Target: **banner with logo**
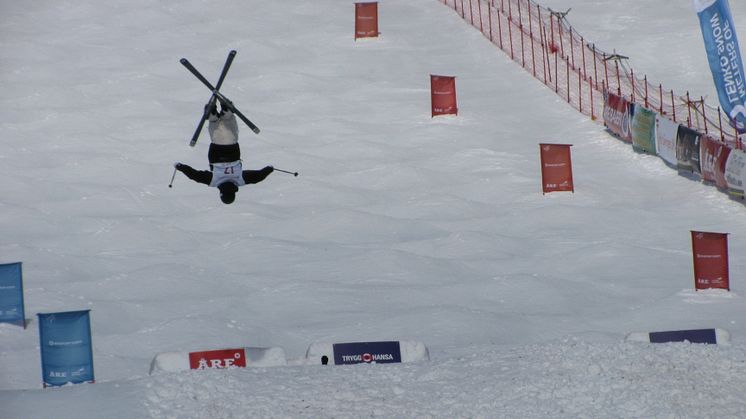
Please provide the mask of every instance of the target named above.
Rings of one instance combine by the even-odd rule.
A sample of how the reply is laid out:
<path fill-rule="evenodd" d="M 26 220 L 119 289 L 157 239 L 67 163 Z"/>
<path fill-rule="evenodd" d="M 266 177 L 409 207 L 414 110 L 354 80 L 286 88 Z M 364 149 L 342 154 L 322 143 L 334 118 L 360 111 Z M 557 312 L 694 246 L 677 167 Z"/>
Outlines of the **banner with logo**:
<path fill-rule="evenodd" d="M 725 180 L 725 164 L 730 153 L 730 149 L 727 145 L 711 135 L 706 135 L 701 138 L 701 143 L 700 147 L 702 176 L 703 181 L 713 183 L 723 189 L 727 188 L 727 184 Z"/>
<path fill-rule="evenodd" d="M 603 113 L 605 125 L 610 131 L 621 139 L 626 142 L 632 142 L 631 125 L 631 120 L 634 112 L 634 108 L 632 104 L 624 98 L 615 94 L 609 92 L 606 96 Z"/>
<path fill-rule="evenodd" d="M 727 234 L 721 233 L 691 231 L 693 253 L 695 285 L 696 290 L 716 288 L 729 290 L 729 274 Z"/>
<path fill-rule="evenodd" d="M 726 164 L 725 176 L 727 184 L 727 189 L 729 194 L 736 197 L 744 197 L 744 176 L 746 176 L 746 153 L 738 149 L 732 149 L 727 159 Z"/>
<path fill-rule="evenodd" d="M 656 142 L 656 149 L 657 153 L 665 162 L 674 167 L 677 167 L 676 150 L 676 141 L 678 132 L 679 124 L 665 117 L 658 115 L 657 117 Z"/>
<path fill-rule="evenodd" d="M 402 363 L 400 344 L 398 341 L 383 341 L 380 342 L 337 343 L 333 345 L 334 361 L 334 365 L 340 365 L 364 363 Z"/>
<path fill-rule="evenodd" d="M 565 144 L 539 144 L 540 152 L 542 183 L 542 189 L 544 193 L 559 191 L 569 191 L 574 192 L 570 147 L 573 145 Z"/>
<path fill-rule="evenodd" d="M 637 151 L 655 155 L 656 153 L 655 133 L 656 125 L 656 113 L 651 110 L 638 105 L 635 110 L 632 120 L 631 132 L 633 149 Z"/>
<path fill-rule="evenodd" d="M 431 107 L 432 117 L 440 115 L 457 114 L 457 107 L 456 92 L 455 77 L 451 76 L 445 76 L 431 75 Z"/>
<path fill-rule="evenodd" d="M 53 386 L 60 386 L 70 383 L 94 382 L 94 374 L 89 310 L 43 314 L 38 314 L 42 370 L 44 387 Z"/>
<path fill-rule="evenodd" d="M 244 347 L 236 349 L 228 349 L 193 352 L 189 352 L 189 359 L 190 369 L 218 369 L 234 367 L 246 368 L 246 355 Z"/>
<path fill-rule="evenodd" d="M 701 173 L 700 158 L 700 143 L 701 133 L 680 124 L 677 136 L 676 148 L 677 168 L 680 171 L 690 171 L 696 173 Z"/>
<path fill-rule="evenodd" d="M 730 333 L 724 329 L 715 328 L 713 329 L 677 330 L 671 331 L 645 332 L 637 332 L 629 333 L 626 338 L 627 341 L 657 343 L 680 342 L 715 344 L 728 344 L 730 341 Z"/>
<path fill-rule="evenodd" d="M 15 262 L 17 263 L 0 264 L 0 322 L 16 324 L 25 328 L 25 316 L 22 275 L 22 262 Z"/>
<path fill-rule="evenodd" d="M 730 117 L 739 132 L 746 132 L 746 87 L 744 81 L 744 69 L 735 27 L 727 0 L 694 0 L 694 5 L 697 12 L 710 68 L 721 106 Z"/>
<path fill-rule="evenodd" d="M 376 37 L 379 35 L 378 26 L 378 2 L 363 2 L 361 3 L 355 3 L 355 39 L 361 38 Z"/>

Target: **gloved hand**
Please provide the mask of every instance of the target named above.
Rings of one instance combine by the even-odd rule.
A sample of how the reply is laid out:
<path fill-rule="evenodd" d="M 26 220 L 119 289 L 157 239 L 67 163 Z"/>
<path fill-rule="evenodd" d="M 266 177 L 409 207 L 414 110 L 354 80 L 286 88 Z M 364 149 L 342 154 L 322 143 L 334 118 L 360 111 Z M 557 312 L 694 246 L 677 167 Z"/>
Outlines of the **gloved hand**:
<path fill-rule="evenodd" d="M 208 113 L 212 115 L 217 115 L 218 113 L 217 106 L 217 102 L 214 102 L 210 108 L 208 103 L 205 107 Z M 207 109 L 208 107 L 209 107 L 209 109 Z"/>
<path fill-rule="evenodd" d="M 273 166 L 269 165 L 265 167 L 261 170 L 267 172 L 267 174 L 271 174 L 274 170 Z"/>
<path fill-rule="evenodd" d="M 174 164 L 174 168 L 181 171 L 181 170 L 183 166 L 184 165 L 179 162 L 175 162 Z"/>

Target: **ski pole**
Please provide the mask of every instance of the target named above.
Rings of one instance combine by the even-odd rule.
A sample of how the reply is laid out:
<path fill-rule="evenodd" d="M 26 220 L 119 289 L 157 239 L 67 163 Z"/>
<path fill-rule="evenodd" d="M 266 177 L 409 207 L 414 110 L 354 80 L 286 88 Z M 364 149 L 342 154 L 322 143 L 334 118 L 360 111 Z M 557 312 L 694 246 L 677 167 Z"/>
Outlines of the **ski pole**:
<path fill-rule="evenodd" d="M 299 175 L 298 172 L 293 172 L 285 170 L 274 168 L 275 171 L 277 171 L 285 173 L 291 174 L 296 177 Z"/>
<path fill-rule="evenodd" d="M 173 186 L 173 184 L 177 170 L 175 167 L 174 170 L 171 180 L 171 181 L 168 186 L 170 188 L 174 187 Z"/>

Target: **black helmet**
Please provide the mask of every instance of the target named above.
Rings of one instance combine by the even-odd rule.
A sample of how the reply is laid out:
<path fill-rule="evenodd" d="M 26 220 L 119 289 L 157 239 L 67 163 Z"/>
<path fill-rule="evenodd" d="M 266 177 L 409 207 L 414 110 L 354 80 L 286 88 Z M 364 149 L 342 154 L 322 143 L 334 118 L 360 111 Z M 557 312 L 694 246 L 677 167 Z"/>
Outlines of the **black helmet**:
<path fill-rule="evenodd" d="M 220 197 L 221 201 L 225 204 L 230 204 L 234 202 L 235 198 L 235 194 L 238 190 L 238 186 L 231 182 L 224 182 L 217 186 L 220 191 Z"/>

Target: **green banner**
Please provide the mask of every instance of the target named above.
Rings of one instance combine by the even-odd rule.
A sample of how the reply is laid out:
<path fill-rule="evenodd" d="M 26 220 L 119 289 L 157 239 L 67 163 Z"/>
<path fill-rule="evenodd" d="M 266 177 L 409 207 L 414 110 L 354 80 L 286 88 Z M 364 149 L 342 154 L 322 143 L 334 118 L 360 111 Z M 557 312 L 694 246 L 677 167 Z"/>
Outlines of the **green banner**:
<path fill-rule="evenodd" d="M 637 151 L 655 155 L 657 154 L 655 144 L 655 126 L 656 115 L 653 111 L 638 105 L 636 107 L 632 122 L 632 141 L 633 149 Z"/>

